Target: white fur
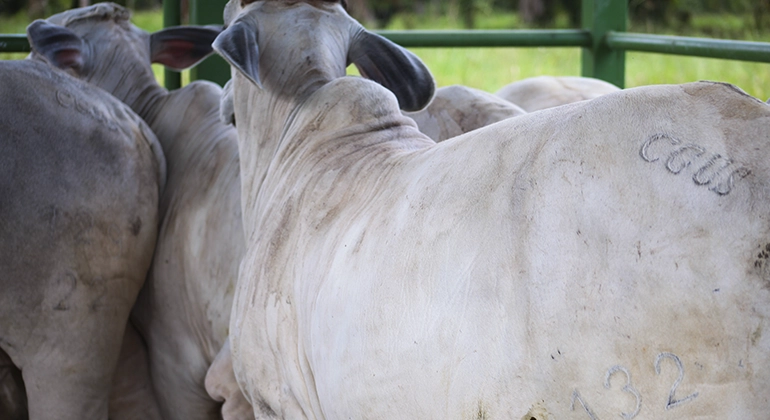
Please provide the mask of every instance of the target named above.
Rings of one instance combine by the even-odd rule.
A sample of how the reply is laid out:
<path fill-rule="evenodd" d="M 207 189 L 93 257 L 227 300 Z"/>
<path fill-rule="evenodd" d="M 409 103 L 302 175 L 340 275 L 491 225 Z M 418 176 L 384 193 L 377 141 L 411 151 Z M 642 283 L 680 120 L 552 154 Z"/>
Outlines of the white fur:
<path fill-rule="evenodd" d="M 528 112 L 532 112 L 561 105 L 595 98 L 605 94 L 620 90 L 616 86 L 603 80 L 587 77 L 561 76 L 537 76 L 514 82 L 501 88 L 495 94 L 500 97 L 519 106 Z"/>
<path fill-rule="evenodd" d="M 257 28 L 263 90 L 237 71 L 232 85 L 242 162 L 244 217 L 248 250 L 241 267 L 230 326 L 234 373 L 257 418 L 310 419 L 364 418 L 491 419 L 613 418 L 619 416 L 658 419 L 765 418 L 770 409 L 770 335 L 766 331 L 770 314 L 770 235 L 769 106 L 728 85 L 707 83 L 629 89 L 588 101 L 516 117 L 435 145 L 399 112 L 394 96 L 374 82 L 344 76 L 346 46 L 358 27 L 337 4 L 265 1 L 238 8 L 235 19 Z M 683 377 L 672 396 L 681 365 Z"/>
<path fill-rule="evenodd" d="M 433 100 L 427 107 L 420 111 L 405 113 L 405 115 L 415 120 L 420 130 L 434 140 L 439 142 L 496 122 L 509 118 L 525 114 L 526 112 L 518 106 L 486 92 L 460 85 L 453 85 L 437 89 Z"/>
<path fill-rule="evenodd" d="M 119 357 L 130 310 L 148 272 L 157 235 L 159 195 L 164 181 L 165 161 L 156 137 L 136 114 L 110 95 L 38 60 L 0 62 L 0 94 L 3 111 L 0 120 L 0 259 L 0 360 L 4 352 L 22 373 L 30 419 L 94 419 L 116 414 L 109 396 L 113 377 L 118 369 Z M 1 406 L 24 406 L 20 381 L 4 382 Z M 26 418 L 25 410 L 9 412 L 0 407 L 2 418 Z"/>
<path fill-rule="evenodd" d="M 83 79 L 105 89 L 130 106 L 144 119 L 158 136 L 169 164 L 167 187 L 160 203 L 161 219 L 159 237 L 150 273 L 132 315 L 147 344 L 153 385 L 164 419 L 220 419 L 220 404 L 207 394 L 204 384 L 206 373 L 227 340 L 229 318 L 240 259 L 245 251 L 240 204 L 239 156 L 234 128 L 220 121 L 220 97 L 223 89 L 213 83 L 199 81 L 170 92 L 156 84 L 151 67 L 150 34 L 131 24 L 127 10 L 115 4 L 101 3 L 88 8 L 73 10 L 49 18 L 51 22 L 63 25 L 81 37 L 90 47 Z"/>

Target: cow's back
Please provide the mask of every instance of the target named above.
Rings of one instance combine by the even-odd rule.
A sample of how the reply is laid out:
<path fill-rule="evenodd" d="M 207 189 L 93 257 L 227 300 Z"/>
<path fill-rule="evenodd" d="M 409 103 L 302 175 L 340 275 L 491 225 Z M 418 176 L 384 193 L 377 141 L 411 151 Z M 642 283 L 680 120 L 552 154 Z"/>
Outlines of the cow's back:
<path fill-rule="evenodd" d="M 764 333 L 770 309 L 766 264 L 770 209 L 767 128 L 770 123 L 770 107 L 724 84 L 701 83 L 621 91 L 590 101 L 516 117 L 434 145 L 406 149 L 410 126 L 396 123 L 365 136 L 336 136 L 322 124 L 344 120 L 345 107 L 319 94 L 315 97 L 336 105 L 324 111 L 310 134 L 300 130 L 302 142 L 264 182 L 274 187 L 264 198 L 259 229 L 243 262 L 230 326 L 234 369 L 246 394 L 287 416 L 314 418 L 445 418 L 608 419 L 625 413 L 627 418 L 764 418 L 770 407 L 770 338 Z M 351 99 L 359 111 L 377 107 Z"/>
<path fill-rule="evenodd" d="M 129 310 L 143 281 L 152 254 L 157 228 L 157 202 L 164 164 L 156 138 L 137 116 L 109 95 L 34 60 L 2 63 L 0 89 L 4 110 L 0 119 L 0 257 L 0 346 L 23 371 L 28 388 L 49 380 L 54 383 L 62 378 L 93 375 L 94 381 L 82 397 L 89 399 L 107 389 L 101 382 L 110 380 Z M 93 414 L 104 409 L 103 400 L 92 404 Z M 49 409 L 35 405 L 31 398 L 31 414 Z M 47 371 L 56 379 L 42 378 L 42 371 Z"/>
<path fill-rule="evenodd" d="M 687 418 L 765 418 L 770 406 L 770 338 L 765 334 L 770 313 L 770 272 L 766 266 L 770 250 L 770 168 L 766 157 L 770 155 L 770 107 L 724 84 L 699 83 L 679 86 L 653 87 L 620 93 L 509 124 L 495 135 L 510 135 L 513 140 L 497 153 L 511 165 L 492 165 L 494 176 L 486 179 L 510 179 L 501 186 L 511 205 L 511 213 L 481 210 L 480 218 L 493 219 L 499 230 L 512 232 L 511 240 L 479 251 L 488 265 L 505 267 L 484 280 L 508 306 L 503 319 L 477 318 L 479 326 L 499 322 L 500 334 L 481 339 L 478 348 L 491 362 L 485 371 L 482 357 L 454 373 L 479 386 L 478 407 L 494 418 L 511 407 L 510 415 L 521 416 L 515 407 L 530 406 L 529 418 L 607 419 L 617 417 L 646 419 Z M 467 398 L 473 388 L 454 382 L 459 398 Z M 496 286 L 504 277 L 513 279 L 513 288 Z"/>
<path fill-rule="evenodd" d="M 527 366 L 533 386 L 532 405 L 560 418 L 702 418 L 764 418 L 770 407 L 770 339 L 766 333 L 770 307 L 770 272 L 766 266 L 770 249 L 770 172 L 767 159 L 770 154 L 770 107 L 726 85 L 701 83 L 674 87 L 663 87 L 613 96 L 594 105 L 573 108 L 553 131 L 558 140 L 545 143 L 540 155 L 548 158 L 533 166 L 531 191 L 525 204 L 525 239 L 526 302 L 530 303 L 527 331 Z"/>
<path fill-rule="evenodd" d="M 299 278 L 300 292 L 297 320 L 323 412 L 329 419 L 363 407 L 373 419 L 408 413 L 421 418 L 521 418 L 543 418 L 606 419 L 626 413 L 628 418 L 763 418 L 770 409 L 770 337 L 764 332 L 770 315 L 770 272 L 766 267 L 770 253 L 768 137 L 770 107 L 726 85 L 701 83 L 621 92 L 597 100 L 511 119 L 368 169 L 357 156 L 347 181 L 336 180 L 327 192 L 312 184 L 318 200 L 279 207 L 310 221 L 305 228 L 285 227 L 276 234 L 305 264 L 284 264 L 284 275 Z M 346 400 L 330 398 L 345 389 Z M 347 383 L 364 384 L 350 390 Z"/>

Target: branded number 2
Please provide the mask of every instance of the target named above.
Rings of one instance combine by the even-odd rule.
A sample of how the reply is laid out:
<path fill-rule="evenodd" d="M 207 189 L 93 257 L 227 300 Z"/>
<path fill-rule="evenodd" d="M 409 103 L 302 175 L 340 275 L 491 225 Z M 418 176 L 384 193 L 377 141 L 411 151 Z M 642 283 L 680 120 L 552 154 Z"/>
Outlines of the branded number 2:
<path fill-rule="evenodd" d="M 679 357 L 671 353 L 660 353 L 655 360 L 655 369 L 657 374 L 661 374 L 660 367 L 660 363 L 664 358 L 668 358 L 674 361 L 678 369 L 679 374 L 670 391 L 668 401 L 666 407 L 667 410 L 678 406 L 697 397 L 699 393 L 697 392 L 678 400 L 675 397 L 675 393 L 677 388 L 680 384 L 684 377 L 684 367 Z"/>

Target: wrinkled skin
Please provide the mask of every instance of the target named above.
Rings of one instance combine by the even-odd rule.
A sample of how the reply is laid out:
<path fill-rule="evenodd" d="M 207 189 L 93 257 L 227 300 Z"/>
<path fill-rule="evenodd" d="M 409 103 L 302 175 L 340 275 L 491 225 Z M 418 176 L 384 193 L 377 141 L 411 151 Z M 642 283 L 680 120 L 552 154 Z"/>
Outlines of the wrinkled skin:
<path fill-rule="evenodd" d="M 116 369 L 129 313 L 146 276 L 156 239 L 158 198 L 164 181 L 165 163 L 156 137 L 136 114 L 111 96 L 39 61 L 25 60 L 0 63 L 0 94 L 5 108 L 0 117 L 0 299 L 0 368 L 12 374 L 11 382 L 5 375 L 3 401 L 3 418 L 25 418 L 25 414 L 17 402 L 27 399 L 29 419 L 107 419 L 109 389 Z M 21 373 L 7 366 L 8 358 Z M 25 390 L 18 389 L 22 379 Z"/>
<path fill-rule="evenodd" d="M 525 114 L 527 112 L 517 106 L 490 93 L 460 85 L 453 85 L 436 89 L 434 97 L 430 104 L 422 110 L 405 114 L 416 122 L 418 129 L 436 142 L 440 142 L 508 118 Z"/>
<path fill-rule="evenodd" d="M 211 365 L 207 373 L 205 382 L 206 390 L 214 400 L 222 402 L 222 407 L 221 412 L 223 420 L 240 420 L 254 418 L 253 409 L 249 402 L 245 398 L 238 385 L 234 373 L 230 348 L 229 341 L 227 341 Z"/>
<path fill-rule="evenodd" d="M 522 108 L 527 112 L 531 112 L 585 100 L 590 100 L 608 93 L 616 92 L 620 89 L 614 85 L 599 79 L 586 77 L 564 76 L 537 76 L 511 83 L 499 90 L 494 94 Z"/>
<path fill-rule="evenodd" d="M 159 137 L 168 162 L 168 182 L 160 204 L 161 223 L 156 251 L 149 276 L 133 311 L 133 319 L 147 344 L 153 385 L 164 419 L 218 419 L 221 404 L 206 393 L 204 382 L 207 371 L 227 339 L 229 317 L 238 265 L 245 248 L 241 221 L 239 163 L 235 129 L 219 121 L 219 102 L 222 89 L 213 83 L 200 81 L 171 92 L 158 85 L 153 75 L 150 63 L 157 62 L 180 69 L 194 64 L 211 52 L 211 43 L 219 30 L 199 27 L 173 28 L 151 35 L 131 24 L 128 10 L 114 4 L 103 3 L 53 16 L 39 28 L 73 38 L 70 47 L 81 49 L 83 65 L 67 68 L 76 76 L 108 91 L 136 111 Z M 56 44 L 49 51 L 41 45 L 41 54 L 55 55 Z"/>
<path fill-rule="evenodd" d="M 499 97 L 480 90 L 460 85 L 452 85 L 436 89 L 433 100 L 424 109 L 413 112 L 404 112 L 404 115 L 414 120 L 419 130 L 435 141 L 440 142 L 508 118 L 526 114 L 523 109 Z M 232 78 L 224 88 L 221 103 L 221 118 L 224 123 L 235 124 L 232 94 Z"/>
<path fill-rule="evenodd" d="M 386 85 L 344 75 L 347 61 L 357 61 L 372 44 L 337 3 L 258 1 L 245 6 L 230 2 L 226 27 L 213 46 L 235 69 L 232 93 L 241 151 L 244 218 L 248 243 L 233 304 L 230 339 L 234 374 L 259 419 L 413 418 L 428 419 L 560 419 L 597 418 L 681 419 L 765 418 L 770 410 L 770 219 L 769 106 L 728 85 L 707 82 L 629 89 L 586 101 L 516 117 L 437 144 L 418 131 L 411 120 L 400 115 L 398 101 L 424 105 L 422 92 L 430 91 L 419 65 L 390 65 L 400 57 L 380 45 L 365 74 Z M 405 80 L 411 88 L 388 84 L 394 80 Z"/>
<path fill-rule="evenodd" d="M 126 331 L 124 335 L 117 368 L 111 386 L 109 404 L 109 420 L 149 420 L 162 419 L 159 406 L 153 390 L 150 375 L 148 355 L 146 345 L 133 323 L 129 322 L 126 327 Z"/>

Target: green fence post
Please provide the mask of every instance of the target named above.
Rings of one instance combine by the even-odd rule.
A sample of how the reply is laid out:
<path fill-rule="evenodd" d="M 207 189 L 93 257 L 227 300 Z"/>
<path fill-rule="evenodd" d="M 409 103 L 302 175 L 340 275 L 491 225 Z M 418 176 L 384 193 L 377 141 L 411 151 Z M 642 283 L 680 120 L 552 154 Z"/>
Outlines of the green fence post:
<path fill-rule="evenodd" d="M 606 34 L 610 31 L 622 32 L 626 31 L 628 13 L 627 0 L 582 0 L 582 27 L 592 33 L 592 47 L 582 49 L 582 75 L 602 79 L 623 88 L 625 80 L 625 50 L 613 50 L 607 45 Z"/>
<path fill-rule="evenodd" d="M 167 27 L 180 25 L 181 21 L 180 0 L 163 0 L 163 26 Z M 164 69 L 164 84 L 167 90 L 173 90 L 181 87 L 181 73 L 168 69 Z"/>
<path fill-rule="evenodd" d="M 223 9 L 228 0 L 190 0 L 190 23 L 198 25 L 223 24 Z M 190 76 L 191 80 L 196 80 L 203 79 L 215 82 L 222 86 L 230 79 L 230 66 L 219 56 L 214 54 L 199 64 L 191 70 Z"/>

